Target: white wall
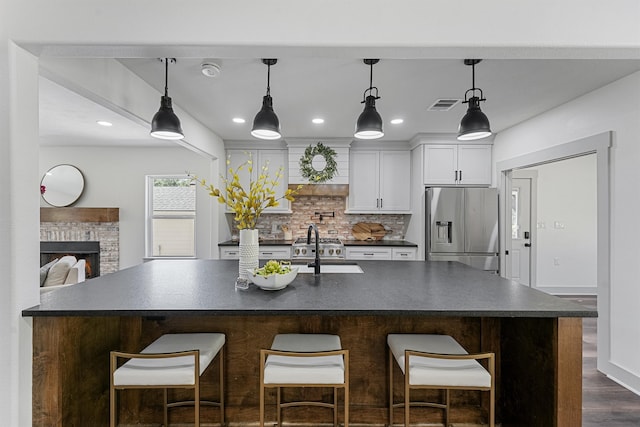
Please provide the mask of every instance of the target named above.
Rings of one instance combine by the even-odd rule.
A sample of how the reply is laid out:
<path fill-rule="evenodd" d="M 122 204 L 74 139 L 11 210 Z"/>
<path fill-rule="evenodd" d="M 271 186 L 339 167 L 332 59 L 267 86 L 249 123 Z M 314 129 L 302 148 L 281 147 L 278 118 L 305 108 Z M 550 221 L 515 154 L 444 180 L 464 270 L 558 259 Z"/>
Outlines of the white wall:
<path fill-rule="evenodd" d="M 537 239 L 535 247 L 537 254 L 536 287 L 550 293 L 597 294 L 597 241 L 596 160 L 595 153 L 531 168 L 538 172 L 537 187 Z"/>
<path fill-rule="evenodd" d="M 85 179 L 85 191 L 74 207 L 118 207 L 120 214 L 120 269 L 125 268 L 142 263 L 145 255 L 145 175 L 180 174 L 191 173 L 204 177 L 209 177 L 212 160 L 182 147 L 168 148 L 142 148 L 138 147 L 124 148 L 94 147 L 40 147 L 40 177 L 53 166 L 64 163 L 74 165 L 82 171 Z M 200 258 L 217 258 L 217 241 L 212 241 L 213 215 L 211 197 L 203 190 L 198 188 L 196 201 L 197 211 L 196 233 L 197 239 L 196 256 Z M 216 247 L 215 253 L 210 249 Z"/>
<path fill-rule="evenodd" d="M 598 355 L 598 368 L 604 372 L 636 390 L 640 390 L 640 360 L 637 356 L 640 351 L 640 316 L 638 311 L 640 267 L 640 227 L 637 222 L 640 217 L 640 191 L 637 186 L 640 181 L 640 145 L 638 135 L 640 131 L 640 71 L 500 133 L 494 141 L 494 160 L 498 162 L 604 132 L 613 131 L 613 144 L 610 150 L 610 260 L 611 274 L 608 283 L 599 284 Z"/>
<path fill-rule="evenodd" d="M 626 58 L 639 56 L 640 38 L 637 25 L 640 5 L 636 0 L 567 0 L 560 2 L 549 0 L 466 2 L 406 0 L 399 9 L 397 3 L 381 0 L 331 0 L 315 3 L 287 0 L 192 1 L 185 10 L 184 3 L 170 0 L 143 1 L 115 0 L 108 2 L 31 0 L 5 0 L 0 3 L 0 96 L 0 152 L 0 173 L 0 252 L 0 267 L 8 267 L 12 275 L 0 284 L 3 296 L 10 296 L 9 310 L 0 310 L 0 342 L 7 343 L 10 360 L 0 372 L 0 412 L 11 427 L 31 425 L 30 350 L 23 345 L 30 333 L 29 325 L 20 316 L 20 310 L 38 301 L 38 289 L 25 287 L 24 283 L 36 282 L 38 242 L 38 194 L 34 190 L 39 182 L 37 122 L 37 68 L 21 49 L 13 49 L 14 42 L 40 56 L 97 57 L 147 56 L 152 57 L 176 56 L 219 57 L 242 54 L 255 57 L 279 57 L 283 55 L 351 55 L 355 57 L 550 58 Z M 615 243 L 618 258 L 614 272 L 615 283 L 632 280 L 638 257 L 625 236 Z M 636 311 L 621 303 L 618 297 L 619 319 L 628 316 L 626 324 L 640 324 Z M 616 215 L 617 227 L 627 227 L 625 219 L 636 220 L 638 211 L 631 209 Z M 616 168 L 637 178 L 628 158 L 617 161 Z M 630 183 L 618 185 L 619 176 L 615 184 L 618 192 L 633 191 Z M 618 321 L 620 333 L 637 332 Z M 516 153 L 528 150 L 514 141 Z M 574 135 L 561 131 L 558 141 Z M 582 133 L 593 125 L 588 123 L 579 127 Z M 627 106 L 627 110 L 637 117 L 637 109 Z M 629 297 L 627 305 L 638 301 Z"/>

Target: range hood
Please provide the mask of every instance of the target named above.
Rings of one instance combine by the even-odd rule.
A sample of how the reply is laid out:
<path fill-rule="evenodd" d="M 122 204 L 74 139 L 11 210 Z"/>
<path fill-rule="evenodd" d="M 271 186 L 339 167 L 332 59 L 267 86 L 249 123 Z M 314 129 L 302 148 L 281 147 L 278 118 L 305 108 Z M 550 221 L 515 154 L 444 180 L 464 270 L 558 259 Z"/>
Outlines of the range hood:
<path fill-rule="evenodd" d="M 348 196 L 349 192 L 349 184 L 306 184 L 298 191 L 297 195 L 302 196 Z M 288 188 L 293 190 L 297 189 L 298 185 L 296 184 L 289 184 Z"/>

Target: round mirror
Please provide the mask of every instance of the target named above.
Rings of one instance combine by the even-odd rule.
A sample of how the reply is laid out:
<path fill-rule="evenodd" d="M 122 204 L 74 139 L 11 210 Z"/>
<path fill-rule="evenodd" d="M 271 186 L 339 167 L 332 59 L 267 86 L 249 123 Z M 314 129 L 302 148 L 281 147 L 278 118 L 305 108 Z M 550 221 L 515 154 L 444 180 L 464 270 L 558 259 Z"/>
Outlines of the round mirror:
<path fill-rule="evenodd" d="M 313 169 L 318 172 L 322 172 L 325 168 L 327 164 L 327 162 L 325 158 L 322 154 L 315 154 L 317 155 L 313 156 L 311 164 Z"/>
<path fill-rule="evenodd" d="M 84 187 L 84 178 L 79 169 L 72 165 L 65 164 L 52 167 L 43 177 L 41 181 L 41 194 L 46 203 L 55 207 L 62 207 L 69 206 L 76 202 L 82 194 Z"/>

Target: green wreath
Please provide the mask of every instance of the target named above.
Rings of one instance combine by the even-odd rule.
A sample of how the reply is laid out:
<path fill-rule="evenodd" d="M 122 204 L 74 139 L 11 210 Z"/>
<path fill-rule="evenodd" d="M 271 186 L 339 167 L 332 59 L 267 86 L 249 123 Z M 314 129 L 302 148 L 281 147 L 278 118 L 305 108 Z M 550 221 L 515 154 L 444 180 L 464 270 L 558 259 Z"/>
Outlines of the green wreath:
<path fill-rule="evenodd" d="M 336 152 L 332 149 L 319 142 L 314 146 L 310 145 L 305 150 L 304 154 L 300 159 L 299 163 L 302 176 L 307 179 L 312 183 L 321 183 L 332 179 L 337 172 L 337 164 L 335 160 Z M 326 163 L 324 168 L 320 171 L 314 169 L 312 163 L 315 156 L 319 155 L 323 157 Z"/>

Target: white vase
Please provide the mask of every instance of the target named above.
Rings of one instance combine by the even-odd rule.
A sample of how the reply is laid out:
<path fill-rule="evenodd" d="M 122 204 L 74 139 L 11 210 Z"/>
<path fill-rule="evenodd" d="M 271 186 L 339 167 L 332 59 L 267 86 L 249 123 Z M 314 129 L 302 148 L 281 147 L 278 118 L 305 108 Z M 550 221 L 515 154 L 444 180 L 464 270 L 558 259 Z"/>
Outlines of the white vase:
<path fill-rule="evenodd" d="M 239 281 L 235 284 L 239 287 L 248 286 L 248 276 L 247 269 L 256 269 L 259 265 L 259 238 L 257 229 L 242 229 L 239 233 L 239 250 L 240 254 L 239 259 Z"/>

